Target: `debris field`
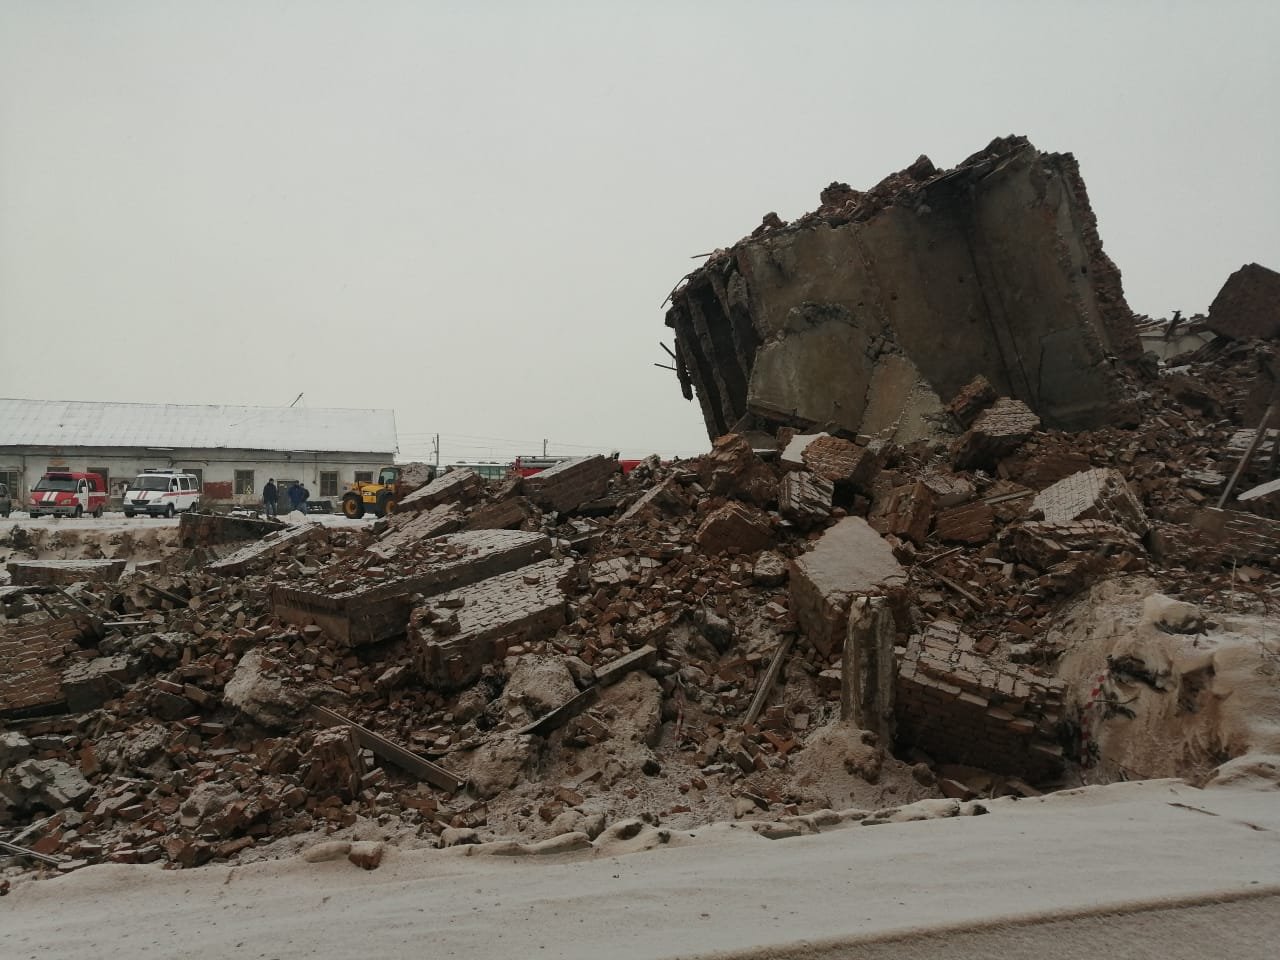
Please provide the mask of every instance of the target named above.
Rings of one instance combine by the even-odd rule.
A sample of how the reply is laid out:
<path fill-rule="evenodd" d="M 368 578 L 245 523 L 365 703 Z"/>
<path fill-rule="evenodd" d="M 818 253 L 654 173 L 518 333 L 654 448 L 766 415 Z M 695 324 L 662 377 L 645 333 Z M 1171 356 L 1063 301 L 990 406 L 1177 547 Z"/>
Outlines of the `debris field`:
<path fill-rule="evenodd" d="M 670 313 L 682 389 L 700 403 L 712 448 L 692 461 L 647 460 L 624 477 L 611 457 L 572 459 L 534 476 L 489 483 L 466 469 L 445 474 L 406 496 L 392 516 L 361 528 L 185 514 L 171 555 L 126 569 L 128 542 L 108 555 L 36 559 L 30 535 L 17 525 L 3 542 L 9 579 L 0 585 L 0 829 L 10 873 L 65 870 L 101 861 L 175 866 L 287 854 L 327 836 L 369 869 L 379 858 L 375 840 L 448 846 L 504 841 L 506 853 L 568 849 L 633 823 L 681 829 L 737 817 L 779 838 L 835 820 L 884 823 L 910 804 L 1038 793 L 1143 772 L 1112 703 L 1135 682 L 1144 692 L 1129 705 L 1177 726 L 1196 691 L 1159 682 L 1161 666 L 1139 652 L 1081 660 L 1066 612 L 1121 585 L 1155 596 L 1151 636 L 1212 637 L 1250 617 L 1273 624 L 1280 605 L 1280 492 L 1268 489 L 1280 458 L 1275 274 L 1255 264 L 1233 277 L 1205 319 L 1205 345 L 1161 363 L 1142 353 L 1114 264 L 1104 255 L 1076 162 L 1007 137 L 947 172 L 923 158 L 866 193 L 833 183 L 817 212 L 789 225 L 771 214 L 752 236 L 712 256 L 673 293 Z M 1205 777 L 1264 746 L 1237 736 L 1162 774 Z M 1259 664 L 1280 658 L 1273 630 L 1256 641 Z"/>

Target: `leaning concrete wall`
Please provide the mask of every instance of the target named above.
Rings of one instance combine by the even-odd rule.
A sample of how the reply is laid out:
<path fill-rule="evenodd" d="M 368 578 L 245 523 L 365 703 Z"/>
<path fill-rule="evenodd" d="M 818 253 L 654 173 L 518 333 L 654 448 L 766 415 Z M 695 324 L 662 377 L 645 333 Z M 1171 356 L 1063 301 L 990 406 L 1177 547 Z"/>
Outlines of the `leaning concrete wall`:
<path fill-rule="evenodd" d="M 839 208 L 827 206 L 791 225 L 763 231 L 714 257 L 674 294 L 667 322 L 676 332 L 678 370 L 686 396 L 699 398 L 710 437 L 721 436 L 749 417 L 759 424 L 832 425 L 848 431 L 877 432 L 903 415 L 931 413 L 977 374 L 984 374 L 1000 393 L 1024 400 L 1051 426 L 1074 428 L 1104 422 L 1113 412 L 1119 386 L 1111 358 L 1133 359 L 1141 353 L 1114 264 L 1104 255 L 1074 157 L 1040 153 L 1023 138 L 1001 139 L 951 172 L 937 173 L 926 159 L 872 191 Z"/>

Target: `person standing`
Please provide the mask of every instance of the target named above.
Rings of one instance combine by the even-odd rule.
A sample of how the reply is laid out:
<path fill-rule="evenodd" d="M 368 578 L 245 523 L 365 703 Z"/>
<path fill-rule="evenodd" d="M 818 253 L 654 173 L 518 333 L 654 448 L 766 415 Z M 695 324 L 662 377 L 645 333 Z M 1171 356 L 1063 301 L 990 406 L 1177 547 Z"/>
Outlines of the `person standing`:
<path fill-rule="evenodd" d="M 309 508 L 309 499 L 310 493 L 308 488 L 301 481 L 299 484 L 299 500 L 298 509 L 304 514 L 308 512 Z"/>
<path fill-rule="evenodd" d="M 291 511 L 295 511 L 300 510 L 302 486 L 301 483 L 294 481 L 288 489 L 288 497 Z"/>
<path fill-rule="evenodd" d="M 264 508 L 264 512 L 267 517 L 273 517 L 277 516 L 278 510 L 278 490 L 273 477 L 269 478 L 262 492 Z"/>

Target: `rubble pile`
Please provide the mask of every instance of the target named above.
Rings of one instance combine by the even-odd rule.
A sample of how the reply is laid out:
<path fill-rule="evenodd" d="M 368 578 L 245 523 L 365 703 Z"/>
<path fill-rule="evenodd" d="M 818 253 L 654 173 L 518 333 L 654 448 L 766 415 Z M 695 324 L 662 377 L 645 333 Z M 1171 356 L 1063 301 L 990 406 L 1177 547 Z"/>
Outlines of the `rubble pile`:
<path fill-rule="evenodd" d="M 665 463 L 653 456 L 625 475 L 612 457 L 580 457 L 531 477 L 488 483 L 468 469 L 443 474 L 404 497 L 393 515 L 362 528 L 184 519 L 184 551 L 148 565 L 19 564 L 0 592 L 0 834 L 24 863 L 67 870 L 84 863 L 161 861 L 174 867 L 283 854 L 328 836 L 313 852 L 378 864 L 369 836 L 450 847 L 497 837 L 509 852 L 571 849 L 615 833 L 744 817 L 779 838 L 823 819 L 893 822 L 893 807 L 1037 792 L 1137 769 L 1124 713 L 1100 692 L 1146 684 L 1142 703 L 1162 724 L 1148 742 L 1178 744 L 1182 703 L 1207 704 L 1197 629 L 1274 621 L 1280 602 L 1280 520 L 1276 520 L 1280 424 L 1270 424 L 1280 373 L 1274 341 L 1250 340 L 1254 319 L 1163 363 L 1141 357 L 1114 266 L 1104 256 L 1075 162 L 1010 137 L 943 173 L 924 158 L 865 194 L 833 183 L 818 212 L 788 226 L 775 218 L 730 252 L 719 252 L 674 295 L 680 379 L 698 392 L 714 444 L 702 458 Z M 1141 584 L 1166 594 L 1144 628 L 1151 661 L 1127 651 L 1127 634 L 1085 603 Z M 1195 754 L 1196 777 L 1269 744 L 1267 732 L 1234 716 L 1241 734 Z M 1215 311 L 1264 317 L 1257 275 Z M 1219 658 L 1247 683 L 1236 640 Z M 1165 647 L 1177 653 L 1176 672 L 1153 661 Z M 31 537 L 17 527 L 8 546 L 25 551 Z M 969 334 L 941 343 L 943 325 Z M 1173 754 L 1158 774 L 1179 774 Z"/>
<path fill-rule="evenodd" d="M 13 842 L 61 863 L 162 861 L 178 866 L 272 852 L 272 842 L 348 829 L 362 820 L 431 840 L 461 829 L 537 839 L 631 815 L 687 826 L 718 817 L 800 815 L 827 807 L 1045 788 L 1085 761 L 1056 664 L 1065 651 L 1047 625 L 1058 610 L 1097 583 L 1138 573 L 1159 576 L 1163 591 L 1208 605 L 1232 604 L 1275 615 L 1280 524 L 1240 502 L 1221 512 L 1208 505 L 1205 477 L 1234 470 L 1232 442 L 1266 347 L 1245 355 L 1228 349 L 1151 381 L 1134 380 L 1136 422 L 1072 435 L 1037 424 L 1014 402 L 977 383 L 963 391 L 950 438 L 905 444 L 781 429 L 766 447 L 759 436 L 724 435 L 702 459 L 665 465 L 652 458 L 626 478 L 581 460 L 540 484 L 457 478 L 363 534 L 302 523 L 246 544 L 198 547 L 163 570 L 3 588 L 0 817 Z M 473 528 L 513 503 L 523 529 Z M 1185 380 L 1213 384 L 1212 404 L 1187 391 Z"/>

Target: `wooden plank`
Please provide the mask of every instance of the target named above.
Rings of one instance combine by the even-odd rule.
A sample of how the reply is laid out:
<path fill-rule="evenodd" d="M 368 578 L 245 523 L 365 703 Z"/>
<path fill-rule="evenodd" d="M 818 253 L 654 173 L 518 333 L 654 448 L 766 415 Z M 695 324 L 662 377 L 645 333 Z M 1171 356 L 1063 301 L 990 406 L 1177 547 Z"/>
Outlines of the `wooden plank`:
<path fill-rule="evenodd" d="M 966 599 L 978 609 L 982 609 L 984 605 L 978 598 L 954 581 L 936 572 L 930 574 L 940 581 L 948 587 Z"/>
<path fill-rule="evenodd" d="M 594 685 L 582 691 L 568 701 L 532 723 L 517 731 L 522 735 L 533 734 L 545 736 L 562 726 L 596 702 L 600 689 Z"/>
<path fill-rule="evenodd" d="M 139 583 L 139 586 L 148 591 L 183 608 L 187 607 L 190 604 L 188 600 L 178 595 L 143 581 Z"/>
<path fill-rule="evenodd" d="M 1264 412 L 1258 427 L 1251 442 L 1232 474 L 1217 504 L 1217 509 L 1222 509 L 1239 479 L 1266 433 L 1268 424 L 1275 411 L 1280 400 L 1273 399 Z"/>
<path fill-rule="evenodd" d="M 620 680 L 629 673 L 636 670 L 649 670 L 656 662 L 658 653 L 655 647 L 647 644 L 595 670 L 596 681 L 602 686 L 607 686 Z"/>
<path fill-rule="evenodd" d="M 350 728 L 357 743 L 361 747 L 371 750 L 374 754 L 441 789 L 454 792 L 463 788 L 467 781 L 438 764 L 434 763 L 391 741 L 334 711 L 317 705 L 312 707 L 312 715 L 322 722 L 332 725 L 344 725 Z"/>
<path fill-rule="evenodd" d="M 64 861 L 58 858 L 43 854 L 7 841 L 0 841 L 0 850 L 12 855 L 25 857 L 55 866 L 61 865 Z"/>
<path fill-rule="evenodd" d="M 748 726 L 756 722 L 763 710 L 780 673 L 784 662 L 794 643 L 794 634 L 788 634 L 783 639 L 775 653 L 754 695 L 744 721 L 743 726 Z"/>

